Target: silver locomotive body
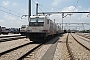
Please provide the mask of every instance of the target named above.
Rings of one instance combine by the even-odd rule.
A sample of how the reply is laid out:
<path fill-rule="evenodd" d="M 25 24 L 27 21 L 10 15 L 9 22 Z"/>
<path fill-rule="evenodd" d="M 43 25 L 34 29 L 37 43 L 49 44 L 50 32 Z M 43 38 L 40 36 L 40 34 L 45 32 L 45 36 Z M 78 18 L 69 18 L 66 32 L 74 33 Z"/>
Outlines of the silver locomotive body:
<path fill-rule="evenodd" d="M 20 29 L 20 34 L 22 35 L 26 35 L 26 30 L 28 26 L 29 25 L 22 25 Z"/>
<path fill-rule="evenodd" d="M 60 27 L 58 26 L 51 20 L 47 17 L 45 16 L 30 16 L 29 24 L 26 30 L 27 30 L 27 37 L 32 41 L 41 41 L 39 40 L 43 38 L 44 39 L 48 37 L 49 36 L 56 35 L 54 34 L 59 34 L 60 30 Z"/>

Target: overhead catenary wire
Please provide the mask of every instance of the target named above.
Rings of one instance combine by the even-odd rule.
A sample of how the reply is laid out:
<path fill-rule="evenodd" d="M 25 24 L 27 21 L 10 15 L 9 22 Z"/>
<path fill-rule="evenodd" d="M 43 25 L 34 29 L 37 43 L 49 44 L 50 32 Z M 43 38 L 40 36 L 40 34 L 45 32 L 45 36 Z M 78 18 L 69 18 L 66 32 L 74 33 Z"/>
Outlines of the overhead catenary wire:
<path fill-rule="evenodd" d="M 45 8 L 50 9 L 52 8 L 50 7 L 46 7 L 42 5 L 39 5 L 39 6 L 44 8 L 45 10 Z"/>
<path fill-rule="evenodd" d="M 39 2 L 38 5 L 39 7 L 38 8 L 43 12 L 43 11 L 40 7 L 42 7 L 43 9 L 43 6 L 40 6 Z M 37 3 L 33 0 L 31 1 L 34 2 L 35 5 Z M 38 0 L 36 1 L 40 2 Z"/>
<path fill-rule="evenodd" d="M 31 1 L 35 4 L 37 3 L 33 0 Z"/>
<path fill-rule="evenodd" d="M 78 5 L 79 0 L 77 0 L 75 8 L 76 6 L 77 8 L 77 3 Z"/>
<path fill-rule="evenodd" d="M 16 15 L 6 11 L 2 10 L 0 10 L 1 11 L 9 14 L 17 17 L 22 17 L 20 16 Z"/>
<path fill-rule="evenodd" d="M 43 13 L 43 11 L 39 6 L 39 8 Z"/>
<path fill-rule="evenodd" d="M 41 7 L 46 11 L 46 10 L 42 5 Z M 40 5 L 39 4 L 39 6 L 40 6 Z"/>
<path fill-rule="evenodd" d="M 73 13 L 77 7 L 77 5 L 79 1 L 80 0 L 77 0 L 74 6 L 76 8 L 72 9 Z M 73 16 L 73 14 L 74 13 L 70 14 L 70 19 L 72 14 Z"/>
<path fill-rule="evenodd" d="M 48 9 L 48 10 L 52 10 L 52 8 L 54 8 L 54 9 L 61 9 L 62 8 L 52 7 L 52 6 L 47 6 L 39 3 L 38 4 L 40 8 L 39 8 L 42 12 L 43 10 L 47 11 L 46 9 Z M 36 0 L 32 0 L 32 2 L 34 2 L 34 4 L 36 4 L 36 2 L 35 2 Z M 36 1 L 39 2 L 38 0 Z M 41 8 L 43 8 L 41 9 Z M 45 9 L 46 8 L 46 9 Z"/>
<path fill-rule="evenodd" d="M 1 6 L 0 7 L 6 9 L 11 12 L 14 12 L 16 15 L 16 13 L 20 15 L 22 15 L 22 14 L 14 11 L 5 7 Z"/>
<path fill-rule="evenodd" d="M 38 7 L 40 11 L 44 12 L 43 11 L 43 10 L 46 11 L 48 11 L 44 8 L 48 8 L 46 9 L 51 10 L 53 8 L 45 5 L 43 5 L 39 3 L 38 4 L 39 7 Z M 33 0 L 31 1 L 35 4 L 37 3 Z M 40 2 L 38 0 L 36 1 Z M 58 9 L 59 9 L 61 8 L 56 8 Z M 57 7 L 53 7 L 55 8 Z"/>
<path fill-rule="evenodd" d="M 39 5 L 44 7 L 47 8 L 51 8 L 58 9 L 62 9 L 58 7 L 47 6 L 42 4 L 39 4 Z"/>
<path fill-rule="evenodd" d="M 39 0 L 36 1 L 39 2 Z"/>
<path fill-rule="evenodd" d="M 39 10 L 41 10 L 43 13 L 43 10 L 39 7 L 38 6 Z M 37 3 L 33 0 L 31 1 L 35 4 Z"/>
<path fill-rule="evenodd" d="M 74 6 L 76 7 L 73 9 L 74 12 L 77 7 L 79 0 L 77 0 Z"/>
<path fill-rule="evenodd" d="M 0 7 L 6 9 L 8 11 L 2 10 L 0 10 L 1 11 L 8 14 L 18 17 L 22 18 L 21 17 L 20 15 L 22 15 L 22 14 L 14 11 L 5 7 L 1 6 Z"/>

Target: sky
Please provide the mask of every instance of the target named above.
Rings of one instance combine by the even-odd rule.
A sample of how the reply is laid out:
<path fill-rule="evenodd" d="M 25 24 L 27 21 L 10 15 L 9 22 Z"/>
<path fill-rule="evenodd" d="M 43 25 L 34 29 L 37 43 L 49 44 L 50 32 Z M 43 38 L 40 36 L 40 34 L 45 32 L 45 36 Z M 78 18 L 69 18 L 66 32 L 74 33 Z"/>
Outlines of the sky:
<path fill-rule="evenodd" d="M 28 25 L 28 21 L 27 17 L 23 17 L 21 20 L 22 15 L 28 15 L 28 1 L 30 0 L 0 0 L 0 26 L 6 27 L 9 28 L 20 28 L 22 24 L 23 25 Z M 39 12 L 66 12 L 70 11 L 69 12 L 75 11 L 77 12 L 82 11 L 86 12 L 84 11 L 90 11 L 90 0 L 31 0 L 31 15 L 35 15 L 36 13 L 36 3 L 40 4 L 39 5 Z M 90 23 L 90 16 L 89 14 L 72 14 L 71 16 L 66 14 L 64 15 L 67 15 L 63 20 L 64 23 Z M 62 18 L 61 14 L 52 14 L 54 15 L 50 15 L 50 19 L 52 20 L 56 19 L 55 20 L 56 23 L 60 23 L 62 22 Z M 84 29 L 90 29 L 90 25 L 84 25 Z M 70 27 L 73 29 L 75 29 L 75 27 Z M 79 26 L 78 30 L 80 28 Z M 88 15 L 88 18 L 87 16 Z"/>

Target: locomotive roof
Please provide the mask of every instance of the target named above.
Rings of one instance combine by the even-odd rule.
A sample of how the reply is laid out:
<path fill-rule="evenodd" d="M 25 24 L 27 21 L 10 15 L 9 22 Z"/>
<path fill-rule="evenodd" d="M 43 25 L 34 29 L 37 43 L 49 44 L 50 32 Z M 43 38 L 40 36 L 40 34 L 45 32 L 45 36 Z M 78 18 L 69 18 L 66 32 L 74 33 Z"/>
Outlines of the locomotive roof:
<path fill-rule="evenodd" d="M 36 18 L 37 17 L 42 18 L 47 17 L 48 19 L 48 17 L 44 15 L 39 15 L 41 16 L 30 16 L 30 18 Z"/>

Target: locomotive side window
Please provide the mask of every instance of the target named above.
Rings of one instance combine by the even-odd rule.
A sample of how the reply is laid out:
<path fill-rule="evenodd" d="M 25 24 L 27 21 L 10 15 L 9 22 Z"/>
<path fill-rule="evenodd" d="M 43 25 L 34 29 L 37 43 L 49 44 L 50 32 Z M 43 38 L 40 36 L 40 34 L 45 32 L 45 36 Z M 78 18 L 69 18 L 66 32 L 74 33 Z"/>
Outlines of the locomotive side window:
<path fill-rule="evenodd" d="M 36 19 L 35 18 L 31 18 L 30 21 L 31 22 L 36 22 Z"/>
<path fill-rule="evenodd" d="M 30 18 L 29 26 L 43 26 L 44 24 L 44 18 Z"/>
<path fill-rule="evenodd" d="M 44 22 L 44 18 L 40 18 L 39 17 L 38 22 Z"/>

